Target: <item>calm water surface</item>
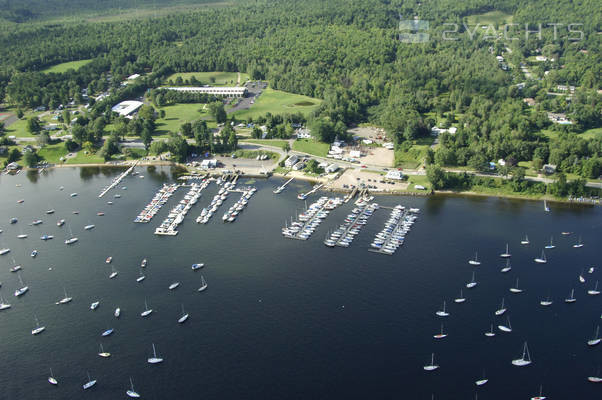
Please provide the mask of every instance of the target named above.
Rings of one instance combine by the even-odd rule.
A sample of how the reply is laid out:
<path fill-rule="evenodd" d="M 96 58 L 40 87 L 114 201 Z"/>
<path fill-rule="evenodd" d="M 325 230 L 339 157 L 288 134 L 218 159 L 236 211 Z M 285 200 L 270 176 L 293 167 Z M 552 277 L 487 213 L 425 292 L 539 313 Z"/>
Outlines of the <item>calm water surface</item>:
<path fill-rule="evenodd" d="M 240 197 L 233 193 L 207 226 L 193 222 L 218 189 L 211 183 L 186 218 L 177 237 L 156 237 L 153 231 L 188 190 L 180 189 L 149 225 L 131 222 L 164 181 L 171 181 L 170 169 L 138 169 L 145 179 L 130 176 L 101 200 L 96 195 L 120 171 L 113 169 L 62 169 L 39 175 L 0 176 L 0 247 L 12 248 L 8 255 L 0 256 L 0 293 L 13 308 L 0 312 L 0 399 L 124 399 L 131 375 L 136 389 L 145 399 L 367 399 L 474 399 L 478 389 L 473 382 L 485 375 L 490 381 L 478 390 L 478 399 L 527 399 L 537 394 L 541 384 L 550 399 L 595 398 L 602 388 L 586 381 L 602 365 L 601 348 L 587 347 L 602 314 L 601 297 L 586 294 L 601 279 L 602 215 L 600 208 L 551 204 L 552 212 L 544 213 L 542 203 L 481 198 L 443 197 L 430 198 L 378 197 L 379 205 L 402 205 L 421 208 L 420 216 L 402 248 L 392 257 L 368 252 L 369 244 L 390 213 L 385 208 L 377 211 L 349 248 L 326 248 L 322 242 L 328 231 L 334 229 L 354 206 L 347 204 L 332 212 L 307 242 L 282 238 L 279 228 L 305 206 L 295 195 L 310 188 L 305 182 L 292 182 L 279 197 L 271 193 L 278 180 L 260 180 L 253 184 L 259 189 L 234 224 L 222 224 L 221 214 Z M 486 338 L 484 332 L 506 320 L 493 315 L 504 296 L 514 332 Z M 24 267 L 20 274 L 31 290 L 19 299 L 12 296 L 19 283 L 17 275 L 8 271 L 14 259 Z M 518 358 L 527 339 L 534 364 L 520 369 L 511 365 L 511 359 Z M 532 262 L 552 235 L 557 248 L 546 252 L 549 262 L 543 266 Z M 505 275 L 499 272 L 505 262 L 498 256 L 509 242 L 513 269 Z M 165 362 L 157 366 L 146 363 L 154 342 Z M 431 374 L 422 370 L 433 351 L 441 368 Z M 145 281 L 136 284 L 141 259 L 148 258 Z M 99 382 L 93 389 L 83 392 L 87 371 Z M 434 314 L 446 299 L 450 316 L 442 320 Z M 433 339 L 442 321 L 449 336 L 439 342 Z M 74 301 L 61 307 L 53 304 L 63 296 L 63 288 Z M 32 337 L 35 315 L 47 331 Z M 516 295 L 508 292 L 518 276 L 524 293 Z M 57 388 L 46 383 L 50 367 L 60 382 Z M 154 312 L 148 319 L 140 318 L 145 299 Z M 478 250 L 482 265 L 475 268 L 466 263 Z M 178 325 L 182 304 L 191 317 L 185 324 Z M 464 288 L 475 270 L 478 284 L 473 290 Z M 106 360 L 97 356 L 100 342 L 112 356 Z M 550 294 L 555 303 L 547 309 L 538 301 Z M 467 301 L 463 304 L 452 303 L 462 287 Z M 66 247 L 70 229 L 80 242 Z M 210 288 L 198 294 L 202 273 Z M 203 271 L 191 271 L 191 263 L 205 262 Z M 585 245 L 582 249 L 571 248 L 580 234 Z M 573 287 L 577 303 L 564 303 Z M 114 335 L 101 339 L 102 331 L 114 327 Z M 531 246 L 519 246 L 523 235 L 528 234 Z M 123 310 L 119 321 L 112 316 L 116 306 Z M 120 272 L 117 278 L 110 280 L 111 265 Z M 40 241 L 41 234 L 54 234 L 54 240 Z M 45 222 L 37 227 L 28 225 L 38 217 Z M 101 301 L 96 312 L 89 309 L 92 301 Z M 170 292 L 168 286 L 178 280 L 181 286 Z M 63 228 L 55 226 L 61 217 L 68 221 Z M 577 279 L 585 267 L 585 285 Z M 16 238 L 21 232 L 30 235 L 25 241 Z M 82 228 L 90 223 L 97 227 L 89 232 Z M 40 251 L 36 259 L 29 257 L 33 249 Z M 594 274 L 586 274 L 589 266 L 597 266 Z M 114 256 L 112 265 L 105 264 L 107 256 Z M 53 216 L 44 214 L 50 208 L 57 210 Z M 561 236 L 562 231 L 575 232 L 570 236 Z M 20 221 L 10 226 L 11 216 Z"/>

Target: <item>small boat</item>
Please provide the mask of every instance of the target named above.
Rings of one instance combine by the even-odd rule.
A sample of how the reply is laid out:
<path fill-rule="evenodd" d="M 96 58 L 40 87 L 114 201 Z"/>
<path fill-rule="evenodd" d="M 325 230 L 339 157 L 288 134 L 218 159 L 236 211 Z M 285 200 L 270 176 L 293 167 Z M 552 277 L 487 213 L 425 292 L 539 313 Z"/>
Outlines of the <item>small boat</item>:
<path fill-rule="evenodd" d="M 204 263 L 198 263 L 196 264 L 192 264 L 192 270 L 197 270 L 202 268 L 203 266 L 204 268 Z"/>
<path fill-rule="evenodd" d="M 99 305 L 99 301 L 97 301 L 92 303 L 91 302 L 90 308 L 91 310 L 95 310 Z"/>
<path fill-rule="evenodd" d="M 54 376 L 51 367 L 50 370 L 50 376 L 48 378 L 48 382 L 53 385 L 58 385 L 58 382 Z"/>
<path fill-rule="evenodd" d="M 87 373 L 88 377 L 88 381 L 82 386 L 84 390 L 86 390 L 90 388 L 96 384 L 97 382 L 97 380 L 92 380 L 89 373 Z"/>
<path fill-rule="evenodd" d="M 507 242 L 506 247 L 506 249 L 504 253 L 500 254 L 500 257 L 505 258 L 510 258 L 511 256 L 511 254 L 509 252 L 509 246 Z"/>
<path fill-rule="evenodd" d="M 65 297 L 56 302 L 57 305 L 66 304 L 72 301 L 72 297 L 68 297 L 68 296 L 65 289 L 64 288 L 64 293 Z"/>
<path fill-rule="evenodd" d="M 507 310 L 507 308 L 505 308 L 505 300 L 503 297 L 502 301 L 501 306 L 497 311 L 496 309 L 495 314 L 496 316 L 500 316 L 504 314 Z"/>
<path fill-rule="evenodd" d="M 151 364 L 155 364 L 163 362 L 163 358 L 161 358 L 157 357 L 156 351 L 154 343 L 152 344 L 153 350 L 153 357 L 148 358 L 147 361 L 147 362 Z"/>
<path fill-rule="evenodd" d="M 34 328 L 31 332 L 32 335 L 36 335 L 41 333 L 42 332 L 46 329 L 45 326 L 40 326 L 39 322 L 36 316 L 35 318 L 36 324 L 36 328 Z"/>
<path fill-rule="evenodd" d="M 598 344 L 602 341 L 602 338 L 599 337 L 599 326 L 597 326 L 595 333 L 594 338 L 588 341 L 587 344 L 590 346 L 594 346 Z"/>
<path fill-rule="evenodd" d="M 118 274 L 119 272 L 112 267 L 112 271 L 110 275 L 109 274 L 109 279 L 111 279 L 115 278 Z"/>
<path fill-rule="evenodd" d="M 108 206 L 109 205 L 113 205 L 113 202 L 111 201 L 107 201 Z"/>
<path fill-rule="evenodd" d="M 540 388 L 539 395 L 537 396 L 531 397 L 531 400 L 544 400 L 548 398 L 545 396 L 543 396 L 542 386 L 540 384 Z"/>
<path fill-rule="evenodd" d="M 0 311 L 11 308 L 11 304 L 5 303 L 5 300 L 0 295 Z"/>
<path fill-rule="evenodd" d="M 466 301 L 466 298 L 463 297 L 463 292 L 461 288 L 460 295 L 459 297 L 454 299 L 454 302 L 457 303 L 462 303 Z"/>
<path fill-rule="evenodd" d="M 568 298 L 565 299 L 565 303 L 572 303 L 576 302 L 576 299 L 574 297 L 574 289 L 572 289 L 569 298 Z"/>
<path fill-rule="evenodd" d="M 478 253 L 475 253 L 475 257 L 474 260 L 470 260 L 467 262 L 471 265 L 473 265 L 477 266 L 482 264 L 480 263 L 482 262 L 478 261 Z"/>
<path fill-rule="evenodd" d="M 549 295 L 545 300 L 541 300 L 540 303 L 540 305 L 545 306 L 549 306 L 553 303 Z"/>
<path fill-rule="evenodd" d="M 28 235 L 26 234 L 21 234 L 17 235 L 17 238 L 22 239 L 24 239 L 28 237 Z"/>
<path fill-rule="evenodd" d="M 18 221 L 18 219 L 14 217 L 10 219 L 10 224 L 16 224 Z"/>
<path fill-rule="evenodd" d="M 443 305 L 443 309 L 436 312 L 436 315 L 442 317 L 446 317 L 450 315 L 447 311 L 446 313 L 446 303 L 444 300 Z"/>
<path fill-rule="evenodd" d="M 423 366 L 423 369 L 426 371 L 431 371 L 435 370 L 439 368 L 439 365 L 435 365 L 434 362 L 434 353 L 432 353 L 431 362 L 430 364 Z"/>
<path fill-rule="evenodd" d="M 548 207 L 547 202 L 548 201 L 544 200 L 544 211 L 546 212 L 550 212 L 550 208 Z"/>
<path fill-rule="evenodd" d="M 139 393 L 135 391 L 133 385 L 132 379 L 130 376 L 130 389 L 126 391 L 127 396 L 131 398 L 139 398 L 141 397 Z"/>
<path fill-rule="evenodd" d="M 73 192 L 75 193 L 71 193 L 70 196 L 71 197 L 75 197 L 79 194 L 77 193 Z"/>
<path fill-rule="evenodd" d="M 77 215 L 79 214 L 79 211 L 77 210 L 75 210 L 71 212 L 74 214 Z"/>
<path fill-rule="evenodd" d="M 38 252 L 35 248 L 31 253 L 31 257 L 34 258 L 38 255 Z"/>
<path fill-rule="evenodd" d="M 83 228 L 86 230 L 91 230 L 95 228 L 95 225 L 94 224 L 91 224 L 87 225 Z"/>
<path fill-rule="evenodd" d="M 109 335 L 113 334 L 114 330 L 113 328 L 110 328 L 108 329 L 103 332 L 102 332 L 101 336 L 104 337 L 111 336 Z"/>
<path fill-rule="evenodd" d="M 100 344 L 100 351 L 98 353 L 99 356 L 105 358 L 107 358 L 111 356 L 111 353 L 107 352 L 104 351 L 102 344 Z"/>
<path fill-rule="evenodd" d="M 121 195 L 120 194 L 116 194 L 115 193 L 114 198 L 121 198 Z"/>
<path fill-rule="evenodd" d="M 26 293 L 29 289 L 29 287 L 23 284 L 23 282 L 21 277 L 19 274 L 19 279 L 21 286 L 15 290 L 14 295 L 15 297 L 19 297 Z"/>
<path fill-rule="evenodd" d="M 578 243 L 575 244 L 571 247 L 576 248 L 581 248 L 585 245 L 582 243 L 581 236 L 579 236 L 579 238 Z"/>
<path fill-rule="evenodd" d="M 515 286 L 510 288 L 509 291 L 513 293 L 521 293 L 524 291 L 518 287 L 519 279 L 517 277 Z"/>
<path fill-rule="evenodd" d="M 19 271 L 22 270 L 22 266 L 20 265 L 16 265 L 16 263 L 13 257 L 13 263 L 15 263 L 15 265 L 14 266 L 10 268 L 10 272 L 12 272 L 14 273 Z"/>
<path fill-rule="evenodd" d="M 173 290 L 177 288 L 180 284 L 180 282 L 173 282 L 173 283 L 169 285 L 168 289 L 171 290 Z"/>
<path fill-rule="evenodd" d="M 501 269 L 502 274 L 503 273 L 506 273 L 510 271 L 511 270 L 510 261 L 511 260 L 507 259 L 506 266 Z"/>
<path fill-rule="evenodd" d="M 119 307 L 117 307 L 114 312 L 114 316 L 117 318 L 121 317 L 120 316 L 120 313 L 121 311 Z"/>
<path fill-rule="evenodd" d="M 588 273 L 591 274 L 594 272 L 595 268 L 596 267 L 591 266 L 593 267 L 591 267 L 588 269 Z"/>
<path fill-rule="evenodd" d="M 443 324 L 441 324 L 441 328 L 440 333 L 434 335 L 433 337 L 436 339 L 441 339 L 447 337 L 447 334 L 444 333 L 443 328 Z"/>
<path fill-rule="evenodd" d="M 147 258 L 143 259 L 140 266 L 143 268 L 145 268 L 147 265 L 147 259 L 145 259 Z"/>
<path fill-rule="evenodd" d="M 207 283 L 202 275 L 201 276 L 201 285 L 198 290 L 200 292 L 201 292 L 207 289 Z"/>
<path fill-rule="evenodd" d="M 471 281 L 466 284 L 467 289 L 468 288 L 472 288 L 476 286 L 477 284 L 476 280 L 475 279 L 475 272 L 473 271 L 472 277 Z"/>
<path fill-rule="evenodd" d="M 65 224 L 65 220 L 63 219 L 62 219 L 57 222 L 57 226 L 61 227 L 62 226 Z"/>
<path fill-rule="evenodd" d="M 588 381 L 594 383 L 598 383 L 602 382 L 602 377 L 600 377 L 600 368 L 597 369 L 596 375 L 590 376 L 588 377 Z"/>
<path fill-rule="evenodd" d="M 54 236 L 53 235 L 49 235 L 45 234 L 40 237 L 40 239 L 45 241 L 53 239 Z"/>
<path fill-rule="evenodd" d="M 95 215 L 99 216 L 103 216 L 106 214 L 103 212 L 97 212 L 97 214 Z"/>
<path fill-rule="evenodd" d="M 148 308 L 147 302 L 145 299 L 145 309 L 141 314 L 140 313 L 141 317 L 146 317 L 150 315 L 153 311 L 153 310 Z"/>
<path fill-rule="evenodd" d="M 35 226 L 39 225 L 43 223 L 43 221 L 39 219 L 35 220 L 30 224 L 34 226 Z"/>
<path fill-rule="evenodd" d="M 547 263 L 547 260 L 544 252 L 542 249 L 542 253 L 540 257 L 539 258 L 535 258 L 534 261 L 537 263 Z"/>
<path fill-rule="evenodd" d="M 19 204 L 22 204 L 25 200 L 24 199 L 21 199 L 17 200 L 18 205 Z"/>
<path fill-rule="evenodd" d="M 78 238 L 76 237 L 72 237 L 69 239 L 65 240 L 65 244 L 69 245 L 77 242 L 78 240 Z"/>
<path fill-rule="evenodd" d="M 110 264 L 112 261 L 112 256 L 110 256 L 104 261 L 108 264 Z"/>
<path fill-rule="evenodd" d="M 554 249 L 556 247 L 553 243 L 553 237 L 551 237 L 550 242 L 549 244 L 545 246 L 545 249 Z"/>
<path fill-rule="evenodd" d="M 581 283 L 585 283 L 584 273 L 584 269 L 581 274 L 578 277 L 579 282 Z"/>
<path fill-rule="evenodd" d="M 145 279 L 145 275 L 142 274 L 142 271 L 140 271 L 140 275 L 139 276 L 136 280 L 136 282 L 140 283 L 141 282 Z"/>
<path fill-rule="evenodd" d="M 182 303 L 182 314 L 180 318 L 178 319 L 178 323 L 183 323 L 188 319 L 189 315 L 188 313 L 185 313 L 184 308 Z"/>
<path fill-rule="evenodd" d="M 527 235 L 526 235 L 524 239 L 520 241 L 521 245 L 529 245 L 530 243 L 530 242 Z"/>
<path fill-rule="evenodd" d="M 598 281 L 596 281 L 594 288 L 594 289 L 589 290 L 586 292 L 590 295 L 599 295 L 600 293 L 600 291 L 598 289 Z"/>
<path fill-rule="evenodd" d="M 0 249 L 0 255 L 4 255 L 10 252 L 10 248 L 4 248 Z"/>
<path fill-rule="evenodd" d="M 488 381 L 488 380 L 489 379 L 485 378 L 485 374 L 483 371 L 483 377 L 475 382 L 476 386 L 481 386 L 485 385 Z"/>
<path fill-rule="evenodd" d="M 512 329 L 509 318 L 507 315 L 507 325 L 498 325 L 498 329 L 501 331 L 508 333 L 512 332 Z"/>
<path fill-rule="evenodd" d="M 523 353 L 521 358 L 512 360 L 512 364 L 516 366 L 521 367 L 529 365 L 533 361 L 531 361 L 528 349 L 527 342 L 525 342 L 523 348 Z"/>
<path fill-rule="evenodd" d="M 568 231 L 563 231 L 560 233 L 564 236 L 567 236 L 572 234 L 572 232 Z"/>
<path fill-rule="evenodd" d="M 47 210 L 46 213 L 46 214 L 51 215 L 49 214 L 54 214 L 55 212 L 55 210 L 53 209 L 49 209 L 51 210 Z"/>
<path fill-rule="evenodd" d="M 491 324 L 490 327 L 490 331 L 485 332 L 485 334 L 484 335 L 488 337 L 494 337 L 496 335 L 494 331 L 493 330 L 493 324 Z"/>

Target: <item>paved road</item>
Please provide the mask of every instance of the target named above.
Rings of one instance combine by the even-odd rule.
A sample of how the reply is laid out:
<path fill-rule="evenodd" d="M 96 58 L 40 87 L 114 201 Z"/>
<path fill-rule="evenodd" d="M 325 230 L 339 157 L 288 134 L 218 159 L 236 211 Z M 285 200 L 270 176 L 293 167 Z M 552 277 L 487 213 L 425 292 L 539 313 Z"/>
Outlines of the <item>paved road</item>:
<path fill-rule="evenodd" d="M 250 84 L 246 85 L 248 92 L 247 96 L 241 99 L 238 104 L 227 111 L 230 114 L 236 111 L 241 110 L 248 109 L 252 106 L 251 101 L 255 100 L 261 93 L 263 89 L 263 85 L 266 85 L 266 83 L 261 83 L 263 84 L 253 86 Z"/>

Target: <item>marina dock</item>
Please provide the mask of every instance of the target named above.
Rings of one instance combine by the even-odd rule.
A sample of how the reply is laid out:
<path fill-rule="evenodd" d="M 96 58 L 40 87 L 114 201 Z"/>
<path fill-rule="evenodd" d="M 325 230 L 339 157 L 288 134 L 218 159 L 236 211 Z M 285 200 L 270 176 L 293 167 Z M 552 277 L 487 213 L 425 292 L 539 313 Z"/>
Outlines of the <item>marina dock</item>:
<path fill-rule="evenodd" d="M 216 183 L 219 187 L 223 182 L 223 187 L 220 188 L 218 192 L 213 198 L 209 206 L 203 209 L 200 215 L 196 218 L 196 222 L 199 223 L 206 224 L 217 211 L 220 206 L 226 201 L 229 191 L 235 188 L 234 184 L 230 182 L 224 182 L 221 178 L 217 178 Z"/>
<path fill-rule="evenodd" d="M 257 190 L 255 187 L 250 187 L 243 189 L 231 189 L 230 192 L 238 192 L 242 193 L 241 198 L 233 205 L 230 208 L 224 215 L 222 219 L 225 222 L 234 222 L 239 214 L 239 213 L 243 211 L 251 197 Z"/>
<path fill-rule="evenodd" d="M 315 186 L 308 192 L 306 193 L 301 193 L 296 197 L 301 200 L 305 200 L 308 196 L 316 192 L 322 187 L 324 186 L 323 184 L 319 184 Z"/>
<path fill-rule="evenodd" d="M 405 237 L 409 232 L 417 217 L 415 214 L 419 212 L 419 210 L 413 208 L 407 209 L 401 205 L 397 205 L 393 210 L 383 229 L 376 236 L 371 244 L 369 251 L 381 254 L 393 255 L 399 246 L 400 247 L 405 242 Z"/>
<path fill-rule="evenodd" d="M 274 194 L 278 194 L 282 192 L 289 183 L 294 180 L 294 177 L 292 177 L 283 184 L 275 189 L 273 192 Z"/>
<path fill-rule="evenodd" d="M 331 233 L 324 242 L 325 246 L 332 247 L 336 246 L 343 247 L 349 247 L 355 236 L 359 234 L 362 226 L 366 224 L 368 219 L 379 206 L 375 203 L 369 203 L 365 200 L 347 216 L 344 223 L 340 225 L 338 229 Z"/>
<path fill-rule="evenodd" d="M 112 189 L 116 186 L 128 175 L 133 171 L 135 167 L 138 163 L 138 161 L 135 161 L 133 165 L 132 165 L 124 172 L 114 179 L 113 180 L 110 185 L 106 186 L 101 192 L 98 196 L 98 198 L 101 198 Z"/>
<path fill-rule="evenodd" d="M 154 233 L 157 235 L 164 235 L 173 236 L 178 235 L 177 226 L 182 223 L 185 217 L 193 205 L 197 203 L 198 199 L 201 195 L 202 190 L 206 188 L 209 184 L 208 179 L 199 184 L 194 182 L 190 187 L 190 190 L 178 204 L 170 212 L 168 216 L 159 227 L 156 228 Z"/>
<path fill-rule="evenodd" d="M 323 220 L 327 217 L 331 210 L 333 210 L 343 202 L 343 201 L 340 197 L 330 198 L 324 196 L 314 203 L 309 206 L 305 212 L 299 215 L 297 221 L 292 221 L 290 226 L 285 226 L 282 230 L 283 236 L 293 239 L 303 240 L 307 240 Z"/>
<path fill-rule="evenodd" d="M 134 222 L 139 223 L 148 223 L 156 214 L 168 200 L 176 191 L 180 185 L 176 184 L 172 184 L 168 185 L 164 184 L 157 192 L 153 198 L 134 220 Z"/>

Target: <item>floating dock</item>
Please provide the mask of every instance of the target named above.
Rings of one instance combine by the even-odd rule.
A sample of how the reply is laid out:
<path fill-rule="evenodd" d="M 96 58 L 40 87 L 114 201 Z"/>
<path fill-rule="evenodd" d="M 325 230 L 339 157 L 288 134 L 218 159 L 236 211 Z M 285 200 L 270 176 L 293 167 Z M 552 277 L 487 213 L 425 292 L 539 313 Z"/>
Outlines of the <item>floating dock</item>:
<path fill-rule="evenodd" d="M 250 187 L 243 189 L 233 189 L 229 192 L 241 192 L 242 194 L 240 199 L 233 205 L 230 208 L 224 215 L 222 219 L 225 222 L 234 222 L 239 214 L 239 213 L 243 211 L 251 197 L 257 190 L 255 187 Z"/>
<path fill-rule="evenodd" d="M 180 185 L 176 184 L 172 184 L 168 185 L 164 184 L 157 192 L 153 198 L 144 209 L 140 213 L 135 219 L 134 222 L 139 223 L 148 223 L 158 212 L 162 207 L 175 192 L 179 187 Z"/>
<path fill-rule="evenodd" d="M 323 184 L 319 184 L 315 186 L 308 192 L 306 193 L 301 193 L 296 197 L 301 200 L 305 200 L 308 196 L 316 192 L 322 187 L 324 186 Z"/>
<path fill-rule="evenodd" d="M 154 233 L 157 235 L 164 235 L 173 236 L 178 235 L 177 226 L 182 223 L 186 215 L 192 206 L 197 203 L 198 199 L 201 195 L 202 190 L 206 188 L 209 184 L 208 179 L 199 184 L 194 182 L 190 187 L 190 190 L 178 204 L 173 208 L 168 216 L 159 227 L 156 228 Z"/>
<path fill-rule="evenodd" d="M 288 180 L 283 184 L 275 189 L 273 192 L 275 194 L 280 194 L 290 182 L 294 180 L 294 177 Z"/>
<path fill-rule="evenodd" d="M 372 248 L 369 251 L 381 254 L 389 255 L 393 255 L 398 248 L 404 243 L 405 237 L 409 232 L 417 217 L 415 214 L 419 212 L 419 210 L 414 208 L 407 209 L 399 204 L 393 210 L 383 229 L 376 236 L 371 245 Z"/>
<path fill-rule="evenodd" d="M 333 210 L 341 204 L 342 204 L 343 200 L 337 197 L 333 198 L 329 198 L 324 196 L 319 199 L 314 203 L 310 205 L 305 212 L 298 216 L 298 221 L 291 221 L 291 226 L 285 226 L 282 230 L 283 236 L 293 239 L 303 240 L 307 240 L 323 220 L 327 217 L 331 210 Z"/>
<path fill-rule="evenodd" d="M 349 247 L 355 236 L 359 234 L 362 227 L 366 224 L 368 219 L 379 206 L 375 203 L 365 203 L 353 210 L 351 214 L 347 215 L 344 223 L 328 237 L 324 242 L 325 246 L 332 247 L 336 246 L 343 247 Z"/>

